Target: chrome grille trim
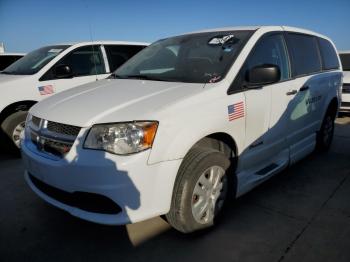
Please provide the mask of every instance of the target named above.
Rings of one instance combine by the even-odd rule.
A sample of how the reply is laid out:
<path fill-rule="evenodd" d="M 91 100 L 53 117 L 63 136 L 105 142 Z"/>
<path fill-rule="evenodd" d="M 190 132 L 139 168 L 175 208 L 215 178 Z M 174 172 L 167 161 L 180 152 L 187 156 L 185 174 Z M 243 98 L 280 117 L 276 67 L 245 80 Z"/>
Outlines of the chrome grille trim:
<path fill-rule="evenodd" d="M 81 129 L 80 127 L 73 126 L 50 121 L 42 119 L 32 116 L 31 120 L 27 124 L 26 133 L 26 137 L 41 154 L 45 154 L 60 158 L 62 158 L 69 152 Z"/>

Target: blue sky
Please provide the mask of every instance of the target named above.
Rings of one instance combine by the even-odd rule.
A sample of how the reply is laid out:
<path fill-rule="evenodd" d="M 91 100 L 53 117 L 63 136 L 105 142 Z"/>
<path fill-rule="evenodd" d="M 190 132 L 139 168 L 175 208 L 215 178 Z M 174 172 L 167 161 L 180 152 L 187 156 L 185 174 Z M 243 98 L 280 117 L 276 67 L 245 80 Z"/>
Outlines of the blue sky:
<path fill-rule="evenodd" d="M 102 1 L 84 0 L 62 0 L 58 1 L 48 0 L 0 0 L 0 42 L 4 42 L 7 52 L 27 52 L 44 45 L 58 43 L 75 41 L 90 40 L 90 26 L 93 40 L 126 40 L 151 42 L 165 37 L 195 30 L 227 26 L 250 25 L 290 25 L 310 29 L 328 36 L 332 38 L 339 49 L 350 49 L 350 0 L 334 0 L 330 1 L 312 0 L 259 0 L 229 0 L 213 1 L 204 0 L 198 1 L 182 0 L 172 1 L 138 0 L 130 1 L 106 0 Z"/>

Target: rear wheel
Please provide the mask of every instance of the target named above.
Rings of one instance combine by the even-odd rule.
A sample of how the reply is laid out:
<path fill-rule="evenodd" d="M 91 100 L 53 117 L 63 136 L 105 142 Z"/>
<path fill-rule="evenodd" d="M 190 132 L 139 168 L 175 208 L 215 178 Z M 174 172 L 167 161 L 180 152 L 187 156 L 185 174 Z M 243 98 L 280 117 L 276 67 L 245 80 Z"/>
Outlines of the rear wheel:
<path fill-rule="evenodd" d="M 21 135 L 24 131 L 25 127 L 25 123 L 28 111 L 19 111 L 12 114 L 5 119 L 2 124 L 1 127 L 5 133 L 11 140 L 15 146 L 19 149 L 20 147 L 20 141 Z"/>
<path fill-rule="evenodd" d="M 170 210 L 166 217 L 169 223 L 176 229 L 182 232 L 187 233 L 191 232 L 214 225 L 216 219 L 220 214 L 226 202 L 230 186 L 228 172 L 230 166 L 230 162 L 224 154 L 218 151 L 211 149 L 198 147 L 191 150 L 184 159 L 179 171 L 175 184 L 173 196 Z"/>
<path fill-rule="evenodd" d="M 334 134 L 334 125 L 336 113 L 330 109 L 332 108 L 328 109 L 326 114 L 323 120 L 321 128 L 318 133 L 317 135 L 317 139 L 316 148 L 320 151 L 328 151 L 332 143 L 333 138 Z"/>

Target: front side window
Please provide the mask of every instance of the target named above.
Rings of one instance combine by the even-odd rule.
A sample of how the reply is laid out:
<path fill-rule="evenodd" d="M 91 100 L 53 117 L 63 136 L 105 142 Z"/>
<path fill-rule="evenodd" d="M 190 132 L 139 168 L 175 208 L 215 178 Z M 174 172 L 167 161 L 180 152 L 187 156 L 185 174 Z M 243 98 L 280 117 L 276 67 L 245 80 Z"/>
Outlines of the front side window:
<path fill-rule="evenodd" d="M 292 64 L 293 72 L 293 76 L 296 77 L 310 74 L 322 71 L 321 70 L 321 64 L 316 37 L 302 34 L 294 33 L 288 33 L 287 42 Z"/>
<path fill-rule="evenodd" d="M 338 55 L 340 56 L 340 57 L 343 69 L 343 71 L 350 71 L 350 53 L 346 54 L 345 53 L 343 54 Z"/>
<path fill-rule="evenodd" d="M 328 70 L 334 69 L 338 69 L 339 67 L 339 62 L 337 54 L 334 48 L 331 43 L 327 40 L 325 39 L 319 38 L 319 42 L 320 50 L 323 62 L 323 69 Z"/>
<path fill-rule="evenodd" d="M 97 46 L 86 46 L 77 48 L 56 64 L 59 65 L 69 65 L 72 71 L 74 77 L 93 75 L 101 74 L 105 74 L 106 72 L 102 54 L 100 47 L 96 45 Z"/>
<path fill-rule="evenodd" d="M 3 74 L 20 75 L 32 75 L 36 73 L 46 65 L 59 54 L 69 47 L 69 45 L 57 45 L 55 46 L 49 46 L 38 49 L 27 54 L 27 55 L 13 63 L 2 72 Z"/>
<path fill-rule="evenodd" d="M 257 66 L 268 65 L 274 65 L 278 66 L 281 72 L 281 80 L 286 80 L 290 78 L 289 62 L 283 36 L 280 34 L 275 34 L 263 38 L 256 46 L 246 61 L 244 67 L 245 70 L 249 70 Z"/>
<path fill-rule="evenodd" d="M 191 34 L 174 37 L 158 41 L 141 51 L 119 68 L 115 72 L 112 76 L 122 78 L 146 79 L 162 81 L 171 81 L 195 83 L 210 83 L 219 81 L 224 78 L 229 69 L 242 48 L 252 33 L 252 31 L 226 31 L 224 32 L 211 32 Z"/>

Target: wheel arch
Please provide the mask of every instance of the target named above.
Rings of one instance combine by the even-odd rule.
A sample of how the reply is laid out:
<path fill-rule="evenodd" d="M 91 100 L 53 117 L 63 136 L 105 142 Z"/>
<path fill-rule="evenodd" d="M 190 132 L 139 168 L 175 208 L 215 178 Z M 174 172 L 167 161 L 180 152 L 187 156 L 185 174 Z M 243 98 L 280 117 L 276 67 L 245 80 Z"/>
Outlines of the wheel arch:
<path fill-rule="evenodd" d="M 29 100 L 23 100 L 25 101 L 20 101 L 7 105 L 0 113 L 0 123 L 1 123 L 10 115 L 15 112 L 22 111 L 26 111 L 30 109 L 33 105 L 37 103 L 37 101 Z"/>

